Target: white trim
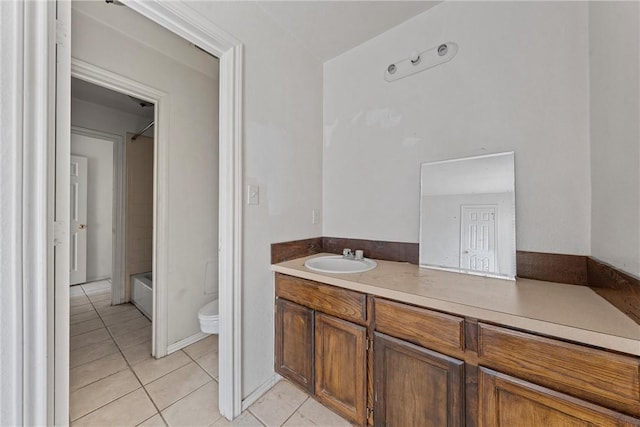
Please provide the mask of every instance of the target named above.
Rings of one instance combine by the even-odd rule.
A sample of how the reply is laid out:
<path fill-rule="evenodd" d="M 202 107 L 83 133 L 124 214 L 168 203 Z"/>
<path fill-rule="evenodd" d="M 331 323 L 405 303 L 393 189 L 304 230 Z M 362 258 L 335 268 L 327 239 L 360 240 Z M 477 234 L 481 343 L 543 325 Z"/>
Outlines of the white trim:
<path fill-rule="evenodd" d="M 117 74 L 76 59 L 72 57 L 71 64 L 71 76 L 123 93 L 154 102 L 155 106 L 154 149 L 154 198 L 153 257 L 154 287 L 152 332 L 152 354 L 157 358 L 167 355 L 168 325 L 168 293 L 167 288 L 168 278 L 167 234 L 168 202 L 169 198 L 168 171 L 169 123 L 168 94 Z"/>
<path fill-rule="evenodd" d="M 54 361 L 53 378 L 53 392 L 51 398 L 53 405 L 52 421 L 57 425 L 69 425 L 69 419 L 69 282 L 69 232 L 70 214 L 69 210 L 70 196 L 70 104 L 71 96 L 70 83 L 71 39 L 70 35 L 71 23 L 71 4 L 67 1 L 55 1 L 57 12 L 55 26 L 50 20 L 51 25 L 55 27 L 55 32 L 51 37 L 57 42 L 55 64 L 51 69 L 50 81 L 55 84 L 55 91 L 52 95 L 55 111 L 55 137 L 51 139 L 50 145 L 55 152 L 52 156 L 50 174 L 51 185 L 50 191 L 57 233 L 55 245 L 55 260 L 51 262 L 54 292 L 53 301 L 49 301 L 49 306 L 54 308 L 54 313 L 49 319 L 53 319 L 54 337 L 53 354 L 48 353 Z"/>
<path fill-rule="evenodd" d="M 113 157 L 113 186 L 112 209 L 112 227 L 113 231 L 112 250 L 112 270 L 110 276 L 94 277 L 89 281 L 95 281 L 107 279 L 111 278 L 111 284 L 112 304 L 117 305 L 125 302 L 124 276 L 125 247 L 124 244 L 125 228 L 124 177 L 124 141 L 122 136 L 101 131 L 75 126 L 71 126 L 71 133 L 90 137 L 107 141 L 112 143 Z"/>
<path fill-rule="evenodd" d="M 201 332 L 195 334 L 170 345 L 167 348 L 167 355 L 175 352 L 207 337 L 212 334 Z"/>
<path fill-rule="evenodd" d="M 53 342 L 49 322 L 52 318 L 49 303 L 51 295 L 49 261 L 51 257 L 50 237 L 52 212 L 48 196 L 49 191 L 50 139 L 52 135 L 51 82 L 49 78 L 52 65 L 51 2 L 3 2 L 0 6 L 0 45 L 2 49 L 1 97 L 0 132 L 2 139 L 0 150 L 0 188 L 2 192 L 0 216 L 0 318 L 3 326 L 0 331 L 2 349 L 0 353 L 0 425 L 46 425 L 52 419 L 49 410 L 48 392 L 51 388 L 48 354 Z"/>
<path fill-rule="evenodd" d="M 22 123 L 22 94 L 24 79 L 22 63 L 23 51 L 22 38 L 24 31 L 23 3 L 14 2 L 0 2 L 0 45 L 3 69 L 0 78 L 2 93 L 0 104 L 3 112 L 0 116 L 0 167 L 0 192 L 2 199 L 0 206 L 0 306 L 0 324 L 9 326 L 0 328 L 0 336 L 3 348 L 12 349 L 8 352 L 0 351 L 0 375 L 2 382 L 0 389 L 0 425 L 23 425 L 23 392 L 22 381 L 23 359 L 22 330 L 23 264 L 22 247 L 23 243 L 22 228 L 23 224 L 22 187 L 23 166 L 22 147 L 24 143 Z"/>
<path fill-rule="evenodd" d="M 242 402 L 242 411 L 245 411 L 263 395 L 280 381 L 283 377 L 276 373 L 274 373 L 263 383 L 255 390 L 245 398 Z"/>
<path fill-rule="evenodd" d="M 127 6 L 219 58 L 220 62 L 220 133 L 219 170 L 220 175 L 219 208 L 219 296 L 220 303 L 219 366 L 220 378 L 219 409 L 226 418 L 232 419 L 242 412 L 242 355 L 241 316 L 242 249 L 242 166 L 243 116 L 242 102 L 243 46 L 239 41 L 203 17 L 184 3 L 140 0 L 122 0 Z"/>

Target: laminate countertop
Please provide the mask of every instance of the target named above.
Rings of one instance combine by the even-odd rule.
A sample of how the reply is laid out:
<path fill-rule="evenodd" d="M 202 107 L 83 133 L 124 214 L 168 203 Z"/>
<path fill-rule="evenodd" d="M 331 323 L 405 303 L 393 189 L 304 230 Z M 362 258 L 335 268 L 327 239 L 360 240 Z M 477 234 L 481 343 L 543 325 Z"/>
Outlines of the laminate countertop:
<path fill-rule="evenodd" d="M 318 254 L 272 265 L 273 271 L 411 304 L 508 326 L 607 349 L 640 356 L 640 326 L 588 287 L 519 278 L 512 281 L 423 268 L 407 263 L 377 260 L 378 266 L 368 272 L 349 274 L 328 274 L 315 272 L 303 266 L 307 259 L 331 254 Z"/>

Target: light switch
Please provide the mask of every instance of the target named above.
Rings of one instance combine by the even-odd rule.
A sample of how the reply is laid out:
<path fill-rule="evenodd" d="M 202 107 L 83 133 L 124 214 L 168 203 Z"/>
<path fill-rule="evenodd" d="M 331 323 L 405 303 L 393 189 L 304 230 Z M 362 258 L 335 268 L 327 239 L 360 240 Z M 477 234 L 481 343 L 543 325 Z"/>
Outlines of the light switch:
<path fill-rule="evenodd" d="M 313 209 L 312 212 L 312 224 L 319 224 L 320 222 L 320 210 L 318 209 Z"/>
<path fill-rule="evenodd" d="M 259 186 L 249 184 L 247 187 L 247 204 L 250 205 L 258 205 L 259 203 Z"/>

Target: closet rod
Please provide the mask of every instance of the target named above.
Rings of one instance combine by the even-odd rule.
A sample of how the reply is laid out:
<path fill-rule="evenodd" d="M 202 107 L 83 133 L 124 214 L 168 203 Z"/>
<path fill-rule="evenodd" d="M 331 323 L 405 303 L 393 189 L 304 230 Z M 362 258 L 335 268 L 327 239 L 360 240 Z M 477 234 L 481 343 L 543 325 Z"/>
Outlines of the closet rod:
<path fill-rule="evenodd" d="M 151 121 L 150 123 L 137 133 L 133 136 L 132 136 L 131 140 L 135 140 L 134 141 L 145 132 L 154 125 L 155 121 Z"/>

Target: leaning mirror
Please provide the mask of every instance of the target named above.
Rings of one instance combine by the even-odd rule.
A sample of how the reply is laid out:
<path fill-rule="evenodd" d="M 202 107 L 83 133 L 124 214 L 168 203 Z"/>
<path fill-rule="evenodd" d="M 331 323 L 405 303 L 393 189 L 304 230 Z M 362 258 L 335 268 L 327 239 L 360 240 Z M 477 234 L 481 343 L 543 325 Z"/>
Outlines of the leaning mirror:
<path fill-rule="evenodd" d="M 421 165 L 420 263 L 422 267 L 441 269 L 514 280 L 516 272 L 514 152 L 509 152 L 482 156 L 426 163 Z"/>

